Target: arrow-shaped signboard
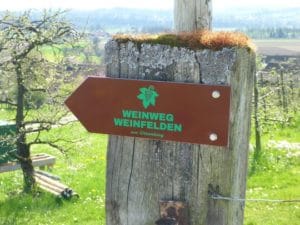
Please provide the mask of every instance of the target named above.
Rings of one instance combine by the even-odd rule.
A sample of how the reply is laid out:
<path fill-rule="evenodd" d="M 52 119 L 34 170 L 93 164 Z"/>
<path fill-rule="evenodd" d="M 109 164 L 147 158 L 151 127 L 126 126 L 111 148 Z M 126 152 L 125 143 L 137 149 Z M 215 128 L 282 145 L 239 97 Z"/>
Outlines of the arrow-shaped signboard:
<path fill-rule="evenodd" d="M 230 86 L 216 86 L 195 84 L 134 80 L 117 79 L 98 77 L 89 77 L 78 88 L 65 102 L 69 108 L 88 131 L 92 132 L 153 139 L 168 140 L 183 142 L 224 146 L 228 146 L 229 111 L 230 103 Z"/>

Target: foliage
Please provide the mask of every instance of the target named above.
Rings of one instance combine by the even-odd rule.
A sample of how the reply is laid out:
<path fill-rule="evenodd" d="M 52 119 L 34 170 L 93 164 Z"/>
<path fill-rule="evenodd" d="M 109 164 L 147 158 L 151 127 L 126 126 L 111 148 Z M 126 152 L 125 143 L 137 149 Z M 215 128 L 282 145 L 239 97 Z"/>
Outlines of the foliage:
<path fill-rule="evenodd" d="M 32 18 L 30 11 L 19 15 L 15 15 L 8 12 L 1 16 L 0 21 L 0 38 L 1 48 L 0 67 L 1 71 L 0 86 L 2 90 L 7 90 L 1 98 L 0 103 L 8 104 L 15 111 L 16 133 L 11 141 L 14 142 L 17 149 L 17 154 L 13 155 L 20 161 L 23 171 L 24 179 L 24 190 L 30 191 L 34 185 L 33 172 L 33 168 L 31 164 L 30 153 L 31 147 L 35 145 L 48 145 L 61 151 L 66 151 L 59 146 L 60 138 L 56 138 L 52 140 L 43 140 L 40 135 L 41 131 L 45 130 L 49 130 L 61 120 L 67 113 L 64 109 L 63 102 L 70 92 L 69 86 L 76 80 L 73 75 L 74 71 L 66 70 L 70 64 L 67 57 L 56 58 L 55 62 L 48 60 L 43 51 L 43 47 L 52 47 L 54 49 L 67 43 L 71 45 L 80 38 L 79 33 L 63 18 L 64 12 L 58 11 L 54 12 L 48 11 L 44 11 L 40 18 Z M 34 140 L 28 141 L 27 136 L 33 132 L 36 136 Z M 37 113 L 42 108 L 44 113 Z M 32 109 L 37 112 L 31 114 Z"/>
<path fill-rule="evenodd" d="M 11 14 L 7 14 L 3 15 L 0 21 L 1 29 L 1 39 L 2 45 L 0 63 L 1 61 L 1 89 L 10 90 L 6 95 L 2 95 L 3 103 L 11 103 L 12 107 L 16 104 L 17 88 L 17 83 L 15 78 L 16 74 L 16 67 L 21 65 L 22 81 L 25 88 L 26 95 L 25 99 L 26 103 L 29 108 L 36 108 L 38 104 L 34 104 L 35 101 L 43 100 L 47 94 L 47 101 L 56 94 L 59 89 L 59 84 L 72 80 L 71 73 L 67 73 L 66 69 L 69 58 L 58 55 L 58 48 L 60 52 L 61 47 L 67 43 L 71 44 L 79 38 L 78 34 L 69 23 L 63 20 L 63 12 L 58 11 L 54 13 L 50 11 L 45 11 L 43 16 L 38 20 L 32 20 L 30 12 L 26 12 L 22 15 L 18 16 Z M 55 56 L 54 60 L 49 59 L 49 53 Z M 34 97 L 36 100 L 31 101 Z"/>
<path fill-rule="evenodd" d="M 261 136 L 268 136 L 273 140 L 274 130 L 285 130 L 282 128 L 293 127 L 299 123 L 299 115 L 298 113 L 300 106 L 298 99 L 300 93 L 299 82 L 297 78 L 299 71 L 292 61 L 273 63 L 276 68 L 267 68 L 262 59 L 258 58 L 257 63 L 258 71 L 255 78 L 253 121 L 254 126 L 253 135 L 255 132 L 255 141 L 254 154 L 250 173 L 253 174 L 260 165 L 264 163 L 263 157 L 265 153 L 262 151 L 266 151 L 269 149 L 264 149 L 266 145 L 267 140 L 261 139 Z"/>
<path fill-rule="evenodd" d="M 264 132 L 262 136 L 262 151 L 259 160 L 254 161 L 254 151 L 250 156 L 249 160 L 255 163 L 255 167 L 256 169 L 255 174 L 266 171 L 270 171 L 279 172 L 283 170 L 288 169 L 295 167 L 300 164 L 299 158 L 300 144 L 300 115 L 298 112 L 293 120 L 293 123 L 287 126 L 283 127 L 281 125 L 273 127 L 272 132 Z M 253 138 L 251 142 L 254 142 Z"/>

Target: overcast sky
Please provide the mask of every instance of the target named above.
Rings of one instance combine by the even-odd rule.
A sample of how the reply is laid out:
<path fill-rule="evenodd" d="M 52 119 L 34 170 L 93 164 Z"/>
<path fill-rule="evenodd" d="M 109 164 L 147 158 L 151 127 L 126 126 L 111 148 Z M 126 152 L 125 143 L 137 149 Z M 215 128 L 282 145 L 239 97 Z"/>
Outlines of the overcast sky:
<path fill-rule="evenodd" d="M 64 8 L 87 9 L 108 8 L 117 7 L 140 8 L 163 9 L 172 9 L 174 0 L 0 0 L 0 10 L 16 10 L 32 8 Z M 260 8 L 263 7 L 300 7 L 300 0 L 213 0 L 213 4 L 215 9 L 229 8 L 233 6 L 243 7 L 241 8 L 256 7 Z"/>

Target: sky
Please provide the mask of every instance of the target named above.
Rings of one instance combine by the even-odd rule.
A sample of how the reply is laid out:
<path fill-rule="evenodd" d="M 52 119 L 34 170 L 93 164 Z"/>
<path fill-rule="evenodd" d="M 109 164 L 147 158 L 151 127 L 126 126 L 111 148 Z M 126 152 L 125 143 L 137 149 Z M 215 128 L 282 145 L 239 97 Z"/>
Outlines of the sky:
<path fill-rule="evenodd" d="M 71 8 L 87 10 L 101 8 L 125 7 L 130 8 L 140 8 L 163 9 L 172 9 L 174 0 L 0 0 L 0 10 L 16 10 L 34 8 L 40 9 L 45 8 Z M 233 6 L 241 8 L 256 7 L 260 8 L 273 7 L 279 8 L 284 7 L 300 7 L 300 0 L 235 0 L 213 0 L 213 7 L 217 10 L 225 8 L 227 9 Z"/>

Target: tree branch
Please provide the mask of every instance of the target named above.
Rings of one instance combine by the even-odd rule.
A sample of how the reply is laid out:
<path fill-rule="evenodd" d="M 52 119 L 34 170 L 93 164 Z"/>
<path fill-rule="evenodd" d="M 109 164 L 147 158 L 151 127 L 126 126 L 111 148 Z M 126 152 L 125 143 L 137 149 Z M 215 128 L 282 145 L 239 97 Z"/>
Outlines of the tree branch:
<path fill-rule="evenodd" d="M 65 140 L 60 140 L 58 139 L 54 141 L 43 141 L 39 139 L 36 140 L 30 143 L 28 143 L 29 146 L 36 145 L 47 145 L 58 150 L 64 154 L 66 154 L 68 152 L 69 148 L 65 149 L 65 148 L 57 144 L 55 144 L 59 141 L 63 141 Z"/>
<path fill-rule="evenodd" d="M 49 131 L 51 129 L 51 125 L 47 124 L 49 125 L 43 126 L 40 124 L 40 126 L 36 128 L 33 128 L 31 125 L 30 127 L 23 130 L 22 132 L 26 134 L 39 132 L 44 131 Z"/>
<path fill-rule="evenodd" d="M 33 88 L 35 89 L 30 89 L 27 91 L 32 92 L 47 92 L 47 89 L 43 88 Z"/>

